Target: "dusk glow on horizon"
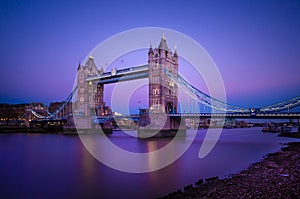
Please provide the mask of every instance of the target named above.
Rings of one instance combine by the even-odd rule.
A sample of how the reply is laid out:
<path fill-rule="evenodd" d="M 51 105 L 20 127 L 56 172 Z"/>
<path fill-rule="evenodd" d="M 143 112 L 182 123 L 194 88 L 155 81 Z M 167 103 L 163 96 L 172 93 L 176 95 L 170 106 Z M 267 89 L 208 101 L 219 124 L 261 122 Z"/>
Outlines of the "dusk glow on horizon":
<path fill-rule="evenodd" d="M 145 27 L 161 27 L 178 31 L 190 37 L 203 46 L 216 64 L 222 76 L 225 86 L 228 103 L 245 107 L 258 107 L 274 103 L 300 95 L 300 53 L 300 3 L 296 1 L 231 1 L 227 2 L 219 1 L 155 1 L 147 2 L 135 0 L 135 1 L 55 1 L 1 1 L 0 5 L 1 15 L 0 47 L 1 55 L 0 103 L 22 103 L 64 101 L 73 88 L 78 63 L 83 61 L 96 46 L 111 36 L 130 29 Z M 120 67 L 129 67 L 133 64 L 147 64 L 147 53 L 139 57 L 129 56 L 117 59 L 114 63 Z M 187 69 L 181 64 L 178 71 L 186 77 L 194 75 L 191 69 Z M 155 41 L 151 41 L 154 48 L 159 45 L 160 36 Z M 196 84 L 201 84 L 199 89 L 207 89 L 203 83 L 192 81 Z M 96 59 L 98 69 L 105 64 Z M 167 43 L 176 44 L 176 41 L 171 41 L 166 34 Z M 182 49 L 178 45 L 178 51 L 179 57 Z M 168 47 L 173 51 L 174 45 Z M 182 59 L 180 63 L 186 63 Z M 137 107 L 144 104 L 136 104 Z"/>

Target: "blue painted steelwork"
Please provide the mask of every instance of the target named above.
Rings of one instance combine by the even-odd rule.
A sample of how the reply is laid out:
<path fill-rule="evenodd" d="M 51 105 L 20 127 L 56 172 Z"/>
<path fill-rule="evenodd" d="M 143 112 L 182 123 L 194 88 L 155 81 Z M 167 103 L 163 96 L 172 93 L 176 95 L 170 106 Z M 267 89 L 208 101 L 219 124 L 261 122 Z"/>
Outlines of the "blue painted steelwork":
<path fill-rule="evenodd" d="M 176 117 L 180 118 L 184 117 L 189 118 L 225 118 L 223 117 L 230 118 L 237 118 L 242 119 L 240 118 L 249 119 L 254 119 L 252 118 L 259 119 L 273 119 L 271 118 L 278 119 L 299 119 L 300 117 L 300 113 L 259 113 L 255 114 L 249 113 L 180 113 L 176 114 L 168 114 L 172 117 Z"/>
<path fill-rule="evenodd" d="M 149 75 L 148 72 L 143 72 L 145 73 L 132 74 L 128 75 L 116 76 L 109 78 L 105 79 L 101 79 L 97 82 L 100 84 L 107 84 L 119 82 L 133 80 L 137 79 L 148 78 Z"/>
<path fill-rule="evenodd" d="M 189 83 L 182 77 L 178 74 L 177 78 L 171 73 L 167 70 L 165 70 L 165 73 L 180 87 L 187 93 L 196 100 L 204 105 L 212 108 L 215 109 L 227 112 L 238 113 L 249 113 L 252 115 L 256 115 L 260 113 L 273 113 L 282 111 L 289 110 L 295 107 L 300 106 L 300 96 L 290 99 L 286 100 L 282 102 L 271 105 L 258 108 L 245 108 L 231 105 L 216 99 L 199 90 Z"/>
<path fill-rule="evenodd" d="M 262 107 L 258 109 L 260 113 L 261 112 L 277 112 L 291 109 L 300 105 L 300 96 L 297 96 L 297 97 L 290 99 L 286 100 L 282 102 L 267 106 Z"/>
<path fill-rule="evenodd" d="M 167 70 L 165 70 L 165 73 L 180 87 L 188 94 L 199 102 L 206 106 L 219 110 L 229 112 L 242 113 L 246 113 L 250 112 L 250 109 L 240 107 L 231 105 L 223 102 L 214 98 L 199 90 L 189 83 L 182 77 L 178 74 L 177 78 L 171 73 Z"/>
<path fill-rule="evenodd" d="M 147 73 L 148 75 L 149 67 L 146 63 L 146 65 L 137 66 L 123 69 L 117 70 L 116 70 L 114 74 L 113 71 L 109 72 L 106 72 L 102 74 L 100 74 L 93 76 L 87 76 L 89 77 L 85 80 L 88 81 L 92 81 L 99 80 L 99 81 L 104 79 L 108 79 L 116 77 L 125 76 L 130 76 L 139 73 Z"/>
<path fill-rule="evenodd" d="M 51 113 L 47 111 L 48 116 L 45 116 L 41 115 L 33 110 L 30 111 L 38 118 L 41 119 L 50 119 L 57 118 L 57 116 L 66 106 L 72 99 L 77 90 L 77 85 L 67 98 L 61 106 L 52 113 Z"/>

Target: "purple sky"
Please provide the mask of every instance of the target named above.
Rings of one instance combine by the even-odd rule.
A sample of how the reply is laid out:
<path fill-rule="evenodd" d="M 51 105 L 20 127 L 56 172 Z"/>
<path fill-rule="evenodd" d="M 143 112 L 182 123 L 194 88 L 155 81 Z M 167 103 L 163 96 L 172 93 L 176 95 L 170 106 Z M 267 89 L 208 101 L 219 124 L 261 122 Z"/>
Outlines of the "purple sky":
<path fill-rule="evenodd" d="M 225 85 L 229 103 L 247 107 L 254 106 L 262 106 L 300 95 L 300 5 L 299 1 L 225 1 L 158 1 L 154 0 L 150 1 L 32 1 L 18 1 L 8 0 L 0 2 L 0 56 L 1 60 L 0 73 L 0 103 L 16 103 L 36 101 L 48 102 L 64 100 L 72 90 L 78 62 L 83 60 L 94 47 L 104 40 L 113 35 L 129 29 L 148 26 L 169 28 L 183 33 L 193 38 L 205 48 L 217 65 L 222 75 Z M 152 45 L 158 45 L 159 37 Z M 145 54 L 145 64 L 147 58 Z"/>

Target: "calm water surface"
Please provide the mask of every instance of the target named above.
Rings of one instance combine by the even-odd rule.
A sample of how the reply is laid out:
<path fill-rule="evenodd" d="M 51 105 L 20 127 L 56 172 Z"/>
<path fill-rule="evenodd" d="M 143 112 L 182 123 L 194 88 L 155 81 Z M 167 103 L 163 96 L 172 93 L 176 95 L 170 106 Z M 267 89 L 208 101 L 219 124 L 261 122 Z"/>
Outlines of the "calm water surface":
<path fill-rule="evenodd" d="M 199 130 L 193 143 L 184 155 L 172 164 L 165 168 L 155 172 L 140 174 L 132 174 L 118 171 L 105 166 L 97 160 L 86 150 L 78 136 L 68 136 L 53 134 L 0 134 L 0 198 L 124 198 L 156 198 L 195 182 L 199 179 L 216 176 L 227 176 L 247 168 L 252 163 L 258 161 L 266 154 L 279 150 L 283 143 L 299 140 L 293 139 L 276 137 L 276 134 L 266 134 L 261 132 L 261 128 L 249 128 L 245 129 L 225 129 L 213 150 L 203 159 L 198 159 L 198 153 L 207 130 Z M 144 152 L 149 150 L 149 146 L 153 149 L 163 147 L 171 139 L 140 140 L 121 132 L 115 132 L 108 137 L 115 144 L 129 151 Z M 186 139 L 190 139 L 197 130 L 188 130 Z M 97 135 L 91 135 L 97 140 Z"/>

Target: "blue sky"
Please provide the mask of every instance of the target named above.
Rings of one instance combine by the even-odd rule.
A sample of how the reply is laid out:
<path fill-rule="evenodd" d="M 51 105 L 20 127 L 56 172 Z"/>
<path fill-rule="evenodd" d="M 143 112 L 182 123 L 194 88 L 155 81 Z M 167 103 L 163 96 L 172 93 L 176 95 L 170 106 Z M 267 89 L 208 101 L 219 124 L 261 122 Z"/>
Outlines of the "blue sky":
<path fill-rule="evenodd" d="M 261 106 L 276 102 L 299 95 L 300 91 L 300 80 L 299 76 L 300 68 L 300 3 L 296 1 L 182 1 L 175 0 L 171 1 L 69 1 L 0 1 L 0 56 L 1 60 L 0 71 L 0 103 L 16 103 L 38 101 L 48 103 L 52 101 L 61 101 L 65 99 L 72 89 L 78 63 L 83 60 L 94 47 L 104 40 L 113 35 L 129 29 L 143 27 L 162 27 L 172 29 L 183 33 L 191 37 L 204 47 L 218 66 L 225 84 L 228 102 L 242 106 Z M 153 45 L 158 45 L 159 39 Z M 147 58 L 145 54 L 145 64 Z"/>

